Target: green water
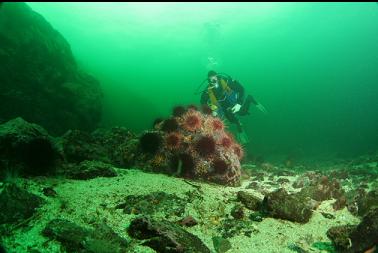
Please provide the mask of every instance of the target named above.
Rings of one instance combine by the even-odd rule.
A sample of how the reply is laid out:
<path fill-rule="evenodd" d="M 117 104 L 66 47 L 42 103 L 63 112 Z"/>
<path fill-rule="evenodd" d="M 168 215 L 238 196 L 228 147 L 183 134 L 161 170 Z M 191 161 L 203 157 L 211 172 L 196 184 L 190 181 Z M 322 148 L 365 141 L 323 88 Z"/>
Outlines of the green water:
<path fill-rule="evenodd" d="M 105 102 L 103 126 L 123 125 L 137 132 L 150 128 L 154 119 L 158 117 L 167 117 L 174 105 L 199 103 L 199 96 L 193 93 L 205 77 L 209 69 L 227 73 L 241 82 L 250 93 L 269 110 L 267 116 L 253 107 L 250 116 L 241 119 L 251 140 L 248 149 L 249 154 L 269 157 L 290 155 L 298 157 L 326 155 L 343 157 L 378 150 L 378 4 L 372 3 L 145 3 L 28 3 L 32 8 L 44 16 L 68 41 L 80 65 L 100 80 L 105 94 Z"/>

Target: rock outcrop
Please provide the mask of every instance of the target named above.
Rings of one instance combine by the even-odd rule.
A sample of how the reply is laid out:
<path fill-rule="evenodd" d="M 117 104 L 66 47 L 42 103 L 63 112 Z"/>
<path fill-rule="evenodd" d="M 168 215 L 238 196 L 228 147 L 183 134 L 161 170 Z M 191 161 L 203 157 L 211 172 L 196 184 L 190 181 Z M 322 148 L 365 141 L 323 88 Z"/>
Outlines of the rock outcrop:
<path fill-rule="evenodd" d="M 53 135 L 61 135 L 69 129 L 94 130 L 101 118 L 102 106 L 102 92 L 98 81 L 91 76 L 80 70 L 77 65 L 68 43 L 61 34 L 52 27 L 42 16 L 35 12 L 26 3 L 2 3 L 0 10 L 0 117 L 0 123 L 16 117 L 22 117 L 27 121 L 41 125 Z"/>
<path fill-rule="evenodd" d="M 49 174 L 53 171 L 56 163 L 59 159 L 59 153 L 56 147 L 55 147 L 53 138 L 39 125 L 30 123 L 19 117 L 0 125 L 0 178 L 3 178 L 7 173 L 11 173 L 23 176 L 37 176 Z"/>

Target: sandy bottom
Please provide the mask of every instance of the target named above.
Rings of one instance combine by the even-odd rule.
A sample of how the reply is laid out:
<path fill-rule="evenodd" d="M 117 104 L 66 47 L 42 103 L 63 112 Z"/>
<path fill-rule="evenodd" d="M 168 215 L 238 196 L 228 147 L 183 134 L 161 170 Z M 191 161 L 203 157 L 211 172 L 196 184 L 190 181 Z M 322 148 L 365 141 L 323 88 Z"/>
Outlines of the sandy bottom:
<path fill-rule="evenodd" d="M 49 221 L 56 218 L 63 218 L 85 227 L 89 227 L 93 224 L 102 221 L 109 225 L 115 232 L 133 243 L 133 249 L 129 252 L 156 252 L 150 248 L 138 245 L 139 241 L 134 241 L 128 235 L 126 230 L 132 220 L 137 216 L 133 214 L 125 214 L 122 210 L 114 208 L 124 200 L 127 195 L 135 195 L 146 194 L 158 191 L 175 194 L 181 198 L 189 191 L 199 191 L 203 198 L 202 202 L 197 199 L 186 205 L 186 215 L 192 215 L 200 224 L 185 230 L 200 238 L 212 252 L 215 252 L 212 240 L 212 236 L 219 236 L 218 228 L 229 214 L 231 209 L 236 204 L 236 192 L 243 190 L 262 197 L 260 192 L 244 188 L 250 183 L 247 178 L 240 187 L 228 187 L 196 182 L 190 182 L 201 187 L 194 187 L 181 179 L 159 174 L 152 174 L 133 169 L 116 169 L 120 176 L 112 178 L 98 178 L 86 181 L 61 179 L 57 178 L 17 179 L 17 184 L 22 186 L 29 191 L 46 199 L 46 204 L 42 206 L 28 224 L 14 229 L 4 239 L 4 245 L 12 252 L 32 252 L 31 249 L 36 249 L 40 252 L 64 252 L 58 242 L 52 241 L 40 234 Z M 310 252 L 326 252 L 310 247 L 315 242 L 330 242 L 325 233 L 331 226 L 349 224 L 357 224 L 359 219 L 351 215 L 346 208 L 335 212 L 331 205 L 335 200 L 323 201 L 308 223 L 302 224 L 271 218 L 266 218 L 261 222 L 254 222 L 251 237 L 240 234 L 229 239 L 233 248 L 226 252 L 233 253 L 269 252 L 274 253 L 294 252 L 287 245 L 295 244 Z M 53 187 L 57 193 L 57 197 L 45 197 L 42 192 L 43 187 Z M 334 215 L 335 219 L 327 219 L 319 212 L 326 212 Z M 164 213 L 156 213 L 154 217 L 164 217 Z M 167 217 L 172 221 L 177 221 L 178 217 Z M 296 176 L 287 178 L 291 181 L 295 180 Z M 290 189 L 289 184 L 280 186 Z M 273 190 L 272 186 L 267 188 Z"/>

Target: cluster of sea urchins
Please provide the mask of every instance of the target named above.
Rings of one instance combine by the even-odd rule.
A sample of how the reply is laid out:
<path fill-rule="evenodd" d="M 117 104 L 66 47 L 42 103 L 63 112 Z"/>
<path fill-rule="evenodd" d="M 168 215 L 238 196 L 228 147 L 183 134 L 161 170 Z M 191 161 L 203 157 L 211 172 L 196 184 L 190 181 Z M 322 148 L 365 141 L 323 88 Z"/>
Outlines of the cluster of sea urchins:
<path fill-rule="evenodd" d="M 227 185 L 238 185 L 240 181 L 240 161 L 243 157 L 243 149 L 226 130 L 223 122 L 220 118 L 212 116 L 207 107 L 203 107 L 201 112 L 196 106 L 191 105 L 187 107 L 180 106 L 174 107 L 171 118 L 163 120 L 156 120 L 154 124 L 154 130 L 146 132 L 141 136 L 139 143 L 141 150 L 145 155 L 147 162 L 147 168 L 149 163 L 155 165 L 160 161 L 159 168 L 165 168 L 163 172 L 194 179 L 200 179 Z"/>

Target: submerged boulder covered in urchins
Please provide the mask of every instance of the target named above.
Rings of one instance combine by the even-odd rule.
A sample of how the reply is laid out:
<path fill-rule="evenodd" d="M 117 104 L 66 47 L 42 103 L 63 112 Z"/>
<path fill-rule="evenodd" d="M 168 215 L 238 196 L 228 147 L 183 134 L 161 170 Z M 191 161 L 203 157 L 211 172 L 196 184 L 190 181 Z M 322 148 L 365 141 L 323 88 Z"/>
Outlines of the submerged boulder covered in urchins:
<path fill-rule="evenodd" d="M 154 130 L 147 131 L 142 134 L 139 139 L 139 148 L 142 154 L 138 159 L 138 165 L 150 171 L 161 172 L 173 175 L 194 179 L 199 179 L 226 185 L 237 186 L 240 182 L 241 170 L 240 161 L 243 157 L 243 148 L 236 142 L 231 134 L 226 131 L 223 121 L 219 117 L 214 117 L 209 114 L 198 111 L 195 107 L 191 106 L 187 108 L 179 106 L 174 108 L 172 116 L 166 120 L 160 121 L 156 124 Z"/>

